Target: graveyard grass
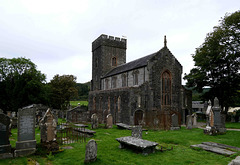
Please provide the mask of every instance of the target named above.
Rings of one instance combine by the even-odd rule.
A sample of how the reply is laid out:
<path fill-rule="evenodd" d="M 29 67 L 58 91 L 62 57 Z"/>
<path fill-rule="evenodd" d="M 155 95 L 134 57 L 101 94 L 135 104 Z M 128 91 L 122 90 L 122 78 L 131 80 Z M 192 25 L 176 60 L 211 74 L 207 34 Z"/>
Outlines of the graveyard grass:
<path fill-rule="evenodd" d="M 240 138 L 240 132 L 236 131 L 227 131 L 225 135 L 211 136 L 203 134 L 203 130 L 197 128 L 190 130 L 188 130 L 183 127 L 179 130 L 171 131 L 157 131 L 151 130 L 147 131 L 143 131 L 143 139 L 154 141 L 159 143 L 159 149 L 161 145 L 164 151 L 156 150 L 156 152 L 147 156 L 141 154 L 128 149 L 118 149 L 119 143 L 114 139 L 125 136 L 131 136 L 131 130 L 121 130 L 114 126 L 113 129 L 106 129 L 100 124 L 101 128 L 95 129 L 96 133 L 92 139 L 96 140 L 97 144 L 97 161 L 90 164 L 103 164 L 101 165 L 110 164 L 134 164 L 138 165 L 143 164 L 210 164 L 224 165 L 227 164 L 238 155 L 240 155 L 240 151 L 238 154 L 227 157 L 209 152 L 199 149 L 194 149 L 190 148 L 190 145 L 197 144 L 204 142 L 215 142 L 240 147 L 239 136 Z M 68 146 L 72 146 L 74 148 L 65 150 L 56 154 L 47 154 L 41 151 L 40 145 L 40 130 L 36 127 L 37 152 L 33 155 L 21 158 L 9 159 L 0 160 L 0 164 L 10 164 L 14 165 L 29 164 L 35 164 L 35 160 L 40 164 L 69 164 L 73 165 L 78 164 L 84 164 L 85 154 L 85 147 L 90 138 L 86 138 L 86 143 L 78 143 L 68 144 Z M 10 138 L 11 146 L 15 148 L 15 142 L 17 138 L 17 129 L 12 129 L 12 135 Z"/>
<path fill-rule="evenodd" d="M 88 101 L 70 101 L 70 105 L 74 107 L 78 106 L 78 103 L 80 103 L 80 105 L 88 106 Z"/>

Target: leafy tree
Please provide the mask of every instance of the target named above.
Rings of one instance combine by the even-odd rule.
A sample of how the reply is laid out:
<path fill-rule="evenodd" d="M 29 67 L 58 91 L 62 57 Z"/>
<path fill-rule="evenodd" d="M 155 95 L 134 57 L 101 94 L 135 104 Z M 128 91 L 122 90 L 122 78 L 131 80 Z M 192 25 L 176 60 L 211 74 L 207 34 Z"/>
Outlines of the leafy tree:
<path fill-rule="evenodd" d="M 58 109 L 66 109 L 70 104 L 70 100 L 75 97 L 77 96 L 76 81 L 76 77 L 72 75 L 67 75 L 59 76 L 58 74 L 54 76 L 54 78 L 50 81 L 49 86 L 50 84 L 50 102 L 52 107 Z"/>
<path fill-rule="evenodd" d="M 22 58 L 16 58 L 10 59 L 4 58 L 0 58 L 0 91 L 1 89 L 0 96 L 1 101 L 0 104 L 0 108 L 6 111 L 16 111 L 20 108 L 35 103 L 41 103 L 46 104 L 48 103 L 47 94 L 45 86 L 45 80 L 46 76 L 36 69 L 36 65 L 28 59 Z"/>
<path fill-rule="evenodd" d="M 228 108 L 229 106 L 233 106 L 237 104 L 236 100 L 240 99 L 239 98 L 240 80 L 240 66 L 240 11 L 236 11 L 235 13 L 230 14 L 226 14 L 225 17 L 220 20 L 220 24 L 214 28 L 213 32 L 208 33 L 203 44 L 198 48 L 196 50 L 195 54 L 193 54 L 193 59 L 195 63 L 195 67 L 194 67 L 187 76 L 185 73 L 184 79 L 187 79 L 187 87 L 194 87 L 197 91 L 201 92 L 204 86 L 212 88 L 202 96 L 205 100 L 212 99 L 217 96 L 222 106 Z"/>

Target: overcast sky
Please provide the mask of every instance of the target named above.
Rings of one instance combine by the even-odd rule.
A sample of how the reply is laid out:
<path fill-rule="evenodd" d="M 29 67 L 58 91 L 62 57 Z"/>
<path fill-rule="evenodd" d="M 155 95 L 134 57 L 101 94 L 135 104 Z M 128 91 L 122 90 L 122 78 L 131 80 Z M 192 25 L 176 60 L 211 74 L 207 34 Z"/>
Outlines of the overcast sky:
<path fill-rule="evenodd" d="M 94 40 L 102 34 L 111 35 L 117 37 L 127 36 L 127 62 L 131 61 L 155 52 L 161 49 L 164 44 L 164 35 L 167 35 L 167 46 L 183 66 L 183 74 L 188 73 L 194 65 L 191 55 L 195 52 L 195 48 L 199 47 L 203 43 L 207 33 L 211 32 L 214 26 L 218 25 L 221 18 L 227 13 L 232 13 L 240 9 L 240 0 L 110 0 L 87 0 L 83 1 L 79 0 L 0 0 L 0 56 L 7 58 L 25 57 L 29 59 L 37 65 L 37 69 L 46 74 L 48 83 L 56 74 L 62 75 L 67 74 L 71 74 L 77 77 L 77 82 L 83 83 L 91 80 L 91 45 Z"/>

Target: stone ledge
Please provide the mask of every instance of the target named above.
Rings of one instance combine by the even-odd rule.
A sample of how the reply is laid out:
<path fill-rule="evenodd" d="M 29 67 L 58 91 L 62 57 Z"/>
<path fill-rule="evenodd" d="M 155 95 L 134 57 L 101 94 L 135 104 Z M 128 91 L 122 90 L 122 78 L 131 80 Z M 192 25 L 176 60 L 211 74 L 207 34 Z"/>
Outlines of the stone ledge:
<path fill-rule="evenodd" d="M 25 149 L 15 150 L 14 153 L 14 157 L 22 157 L 33 154 L 34 152 L 35 154 L 36 148 L 28 148 L 30 149 Z"/>

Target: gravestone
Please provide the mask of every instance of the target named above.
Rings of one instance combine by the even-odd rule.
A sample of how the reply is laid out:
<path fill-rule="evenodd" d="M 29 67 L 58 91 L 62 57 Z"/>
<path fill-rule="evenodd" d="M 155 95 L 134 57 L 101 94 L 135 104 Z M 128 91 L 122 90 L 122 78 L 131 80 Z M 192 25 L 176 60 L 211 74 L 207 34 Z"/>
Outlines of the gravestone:
<path fill-rule="evenodd" d="M 172 115 L 171 116 L 171 125 L 170 130 L 176 130 L 180 129 L 178 121 L 178 115 L 174 114 Z"/>
<path fill-rule="evenodd" d="M 225 116 L 221 114 L 221 107 L 219 105 L 219 100 L 215 97 L 214 101 L 214 105 L 210 111 L 209 115 L 210 127 L 206 127 L 206 129 L 204 129 L 204 133 L 206 134 L 213 135 L 222 134 L 226 132 L 225 123 Z"/>
<path fill-rule="evenodd" d="M 83 162 L 87 163 L 96 161 L 97 157 L 97 144 L 95 140 L 91 139 L 86 146 L 85 159 L 85 161 Z"/>
<path fill-rule="evenodd" d="M 16 149 L 14 152 L 15 157 L 19 157 L 29 155 L 35 152 L 36 148 L 35 131 L 35 112 L 36 110 L 35 105 L 32 105 L 18 110 L 18 136 L 16 144 Z"/>
<path fill-rule="evenodd" d="M 6 115 L 2 113 L 0 113 L 0 159 L 10 158 L 14 157 L 13 156 L 11 152 L 11 146 L 9 140 L 9 134 L 10 136 L 9 132 L 10 118 Z"/>
<path fill-rule="evenodd" d="M 192 114 L 193 128 L 197 128 L 197 114 L 195 113 L 193 114 Z"/>
<path fill-rule="evenodd" d="M 113 124 L 113 118 L 111 114 L 108 114 L 106 118 L 106 128 L 112 128 Z"/>
<path fill-rule="evenodd" d="M 59 146 L 56 140 L 57 134 L 57 123 L 55 118 L 50 109 L 49 108 L 43 117 L 40 122 L 41 136 L 41 144 L 49 150 L 47 151 L 55 151 L 59 150 Z"/>
<path fill-rule="evenodd" d="M 192 116 L 191 115 L 187 115 L 187 124 L 186 128 L 188 129 L 192 129 Z"/>
<path fill-rule="evenodd" d="M 94 113 L 91 117 L 91 128 L 94 129 L 98 128 L 98 118 L 96 114 Z"/>
<path fill-rule="evenodd" d="M 2 109 L 0 109 L 0 113 L 4 113 Z"/>
<path fill-rule="evenodd" d="M 137 138 L 142 139 L 142 126 L 140 125 L 136 126 L 133 126 L 132 129 L 132 137 L 133 137 Z"/>

